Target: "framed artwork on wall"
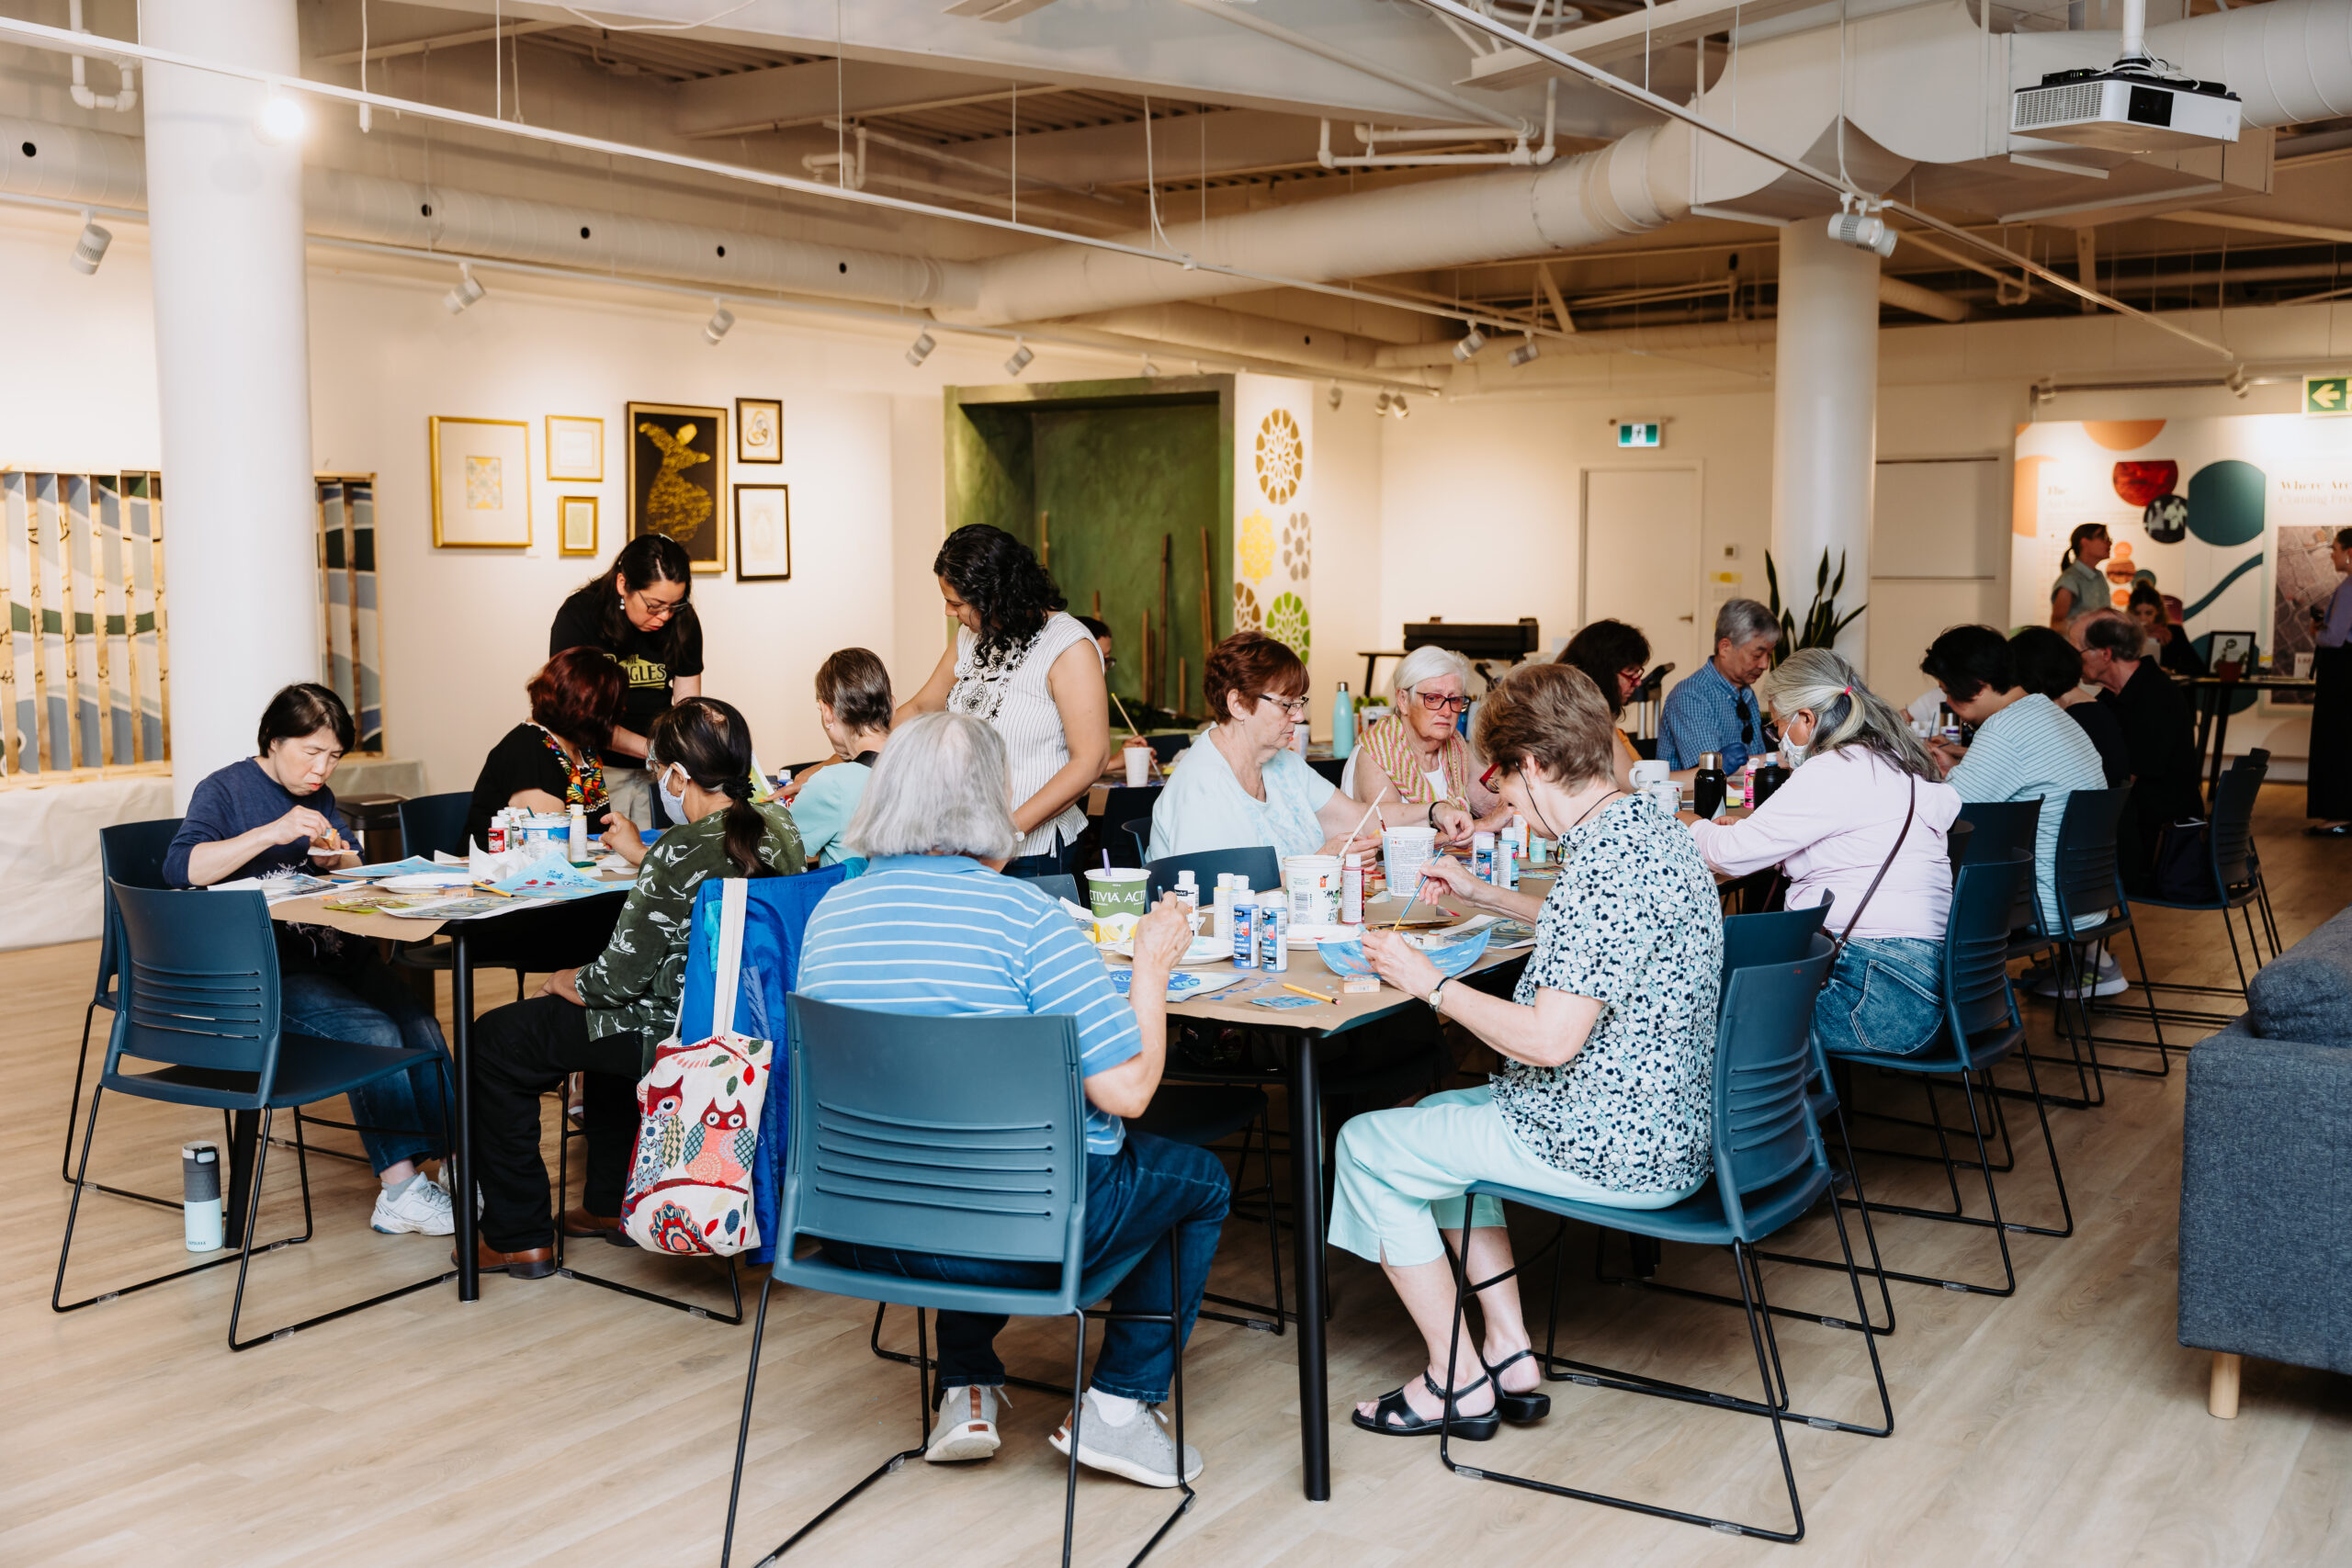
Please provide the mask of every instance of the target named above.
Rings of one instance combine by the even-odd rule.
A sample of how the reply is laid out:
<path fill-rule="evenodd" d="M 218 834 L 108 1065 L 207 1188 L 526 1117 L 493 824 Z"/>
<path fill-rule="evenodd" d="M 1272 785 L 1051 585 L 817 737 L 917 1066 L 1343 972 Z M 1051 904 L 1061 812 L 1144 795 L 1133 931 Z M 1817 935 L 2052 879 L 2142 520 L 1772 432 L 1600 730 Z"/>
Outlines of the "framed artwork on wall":
<path fill-rule="evenodd" d="M 563 496 L 558 500 L 559 554 L 565 557 L 591 557 L 598 554 L 598 523 L 599 497 L 592 496 Z"/>
<path fill-rule="evenodd" d="M 527 422 L 429 416 L 433 542 L 436 547 L 527 548 L 531 543 L 531 476 L 527 454 Z"/>
<path fill-rule="evenodd" d="M 781 400 L 736 399 L 738 461 L 744 464 L 780 464 L 783 460 L 783 441 Z"/>
<path fill-rule="evenodd" d="M 734 489 L 737 559 L 736 577 L 739 581 L 788 581 L 791 574 L 788 487 L 781 484 L 738 484 Z"/>
<path fill-rule="evenodd" d="M 604 479 L 604 425 L 601 417 L 548 415 L 546 419 L 545 441 L 548 479 L 552 481 L 602 482 Z"/>
<path fill-rule="evenodd" d="M 727 492 L 727 410 L 719 408 L 632 402 L 628 404 L 628 536 L 659 532 L 684 546 L 696 573 L 722 572 L 727 569 L 729 530 L 720 504 Z"/>

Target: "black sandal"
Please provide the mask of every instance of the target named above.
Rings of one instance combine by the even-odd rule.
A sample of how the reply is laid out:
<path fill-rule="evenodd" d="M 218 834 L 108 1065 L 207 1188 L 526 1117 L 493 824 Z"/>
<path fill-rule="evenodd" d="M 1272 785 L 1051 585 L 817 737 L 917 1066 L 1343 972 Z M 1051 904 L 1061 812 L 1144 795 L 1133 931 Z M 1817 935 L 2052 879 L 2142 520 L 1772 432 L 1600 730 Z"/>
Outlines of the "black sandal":
<path fill-rule="evenodd" d="M 1498 1412 L 1503 1420 L 1514 1425 L 1527 1425 L 1544 1419 L 1551 1412 L 1550 1395 L 1538 1390 L 1518 1394 L 1505 1390 L 1500 1382 L 1500 1371 L 1522 1360 L 1533 1358 L 1532 1346 L 1506 1358 L 1502 1362 L 1485 1366 L 1486 1374 L 1494 1382 Z M 1544 1369 L 1538 1361 L 1539 1371 Z"/>
<path fill-rule="evenodd" d="M 1435 1435 L 1450 1426 L 1447 1417 L 1426 1418 L 1411 1408 L 1402 1387 L 1381 1397 L 1371 1418 L 1357 1411 L 1351 1414 L 1356 1427 L 1383 1435 L 1410 1437 Z M 1451 1435 L 1463 1440 L 1484 1441 L 1493 1438 L 1499 1429 L 1500 1417 L 1493 1411 L 1475 1416 L 1451 1415 Z M 1420 1379 L 1430 1393 L 1450 1410 L 1453 1403 L 1489 1381 L 1486 1376 L 1449 1394 L 1438 1387 L 1425 1371 Z"/>

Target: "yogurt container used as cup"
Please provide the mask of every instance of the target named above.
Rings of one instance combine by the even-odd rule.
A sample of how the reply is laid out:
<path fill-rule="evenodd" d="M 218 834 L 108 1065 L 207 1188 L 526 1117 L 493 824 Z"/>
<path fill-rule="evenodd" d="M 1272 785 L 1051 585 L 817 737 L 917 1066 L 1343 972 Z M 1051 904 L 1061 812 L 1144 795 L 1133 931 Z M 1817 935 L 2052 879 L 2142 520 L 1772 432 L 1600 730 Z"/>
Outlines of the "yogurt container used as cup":
<path fill-rule="evenodd" d="M 1288 895 L 1290 919 L 1293 928 L 1338 924 L 1340 901 L 1341 862 L 1339 856 L 1315 854 L 1288 857 L 1283 863 L 1284 886 Z"/>
<path fill-rule="evenodd" d="M 1435 828 L 1408 826 L 1385 828 L 1383 835 L 1384 867 L 1390 897 L 1411 897 L 1419 882 L 1421 868 L 1434 854 L 1436 833 Z"/>
<path fill-rule="evenodd" d="M 1139 919 L 1146 911 L 1147 872 L 1140 868 L 1088 869 L 1085 874 L 1091 908 L 1098 923 L 1121 915 Z"/>

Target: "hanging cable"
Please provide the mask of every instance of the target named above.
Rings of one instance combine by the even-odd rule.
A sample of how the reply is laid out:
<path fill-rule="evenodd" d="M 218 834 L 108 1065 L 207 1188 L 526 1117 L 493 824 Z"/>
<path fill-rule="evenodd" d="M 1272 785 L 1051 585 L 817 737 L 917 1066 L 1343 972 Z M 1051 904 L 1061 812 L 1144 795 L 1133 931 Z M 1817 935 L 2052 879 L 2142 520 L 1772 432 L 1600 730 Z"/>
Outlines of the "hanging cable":
<path fill-rule="evenodd" d="M 741 0 L 738 4 L 694 21 L 671 23 L 616 24 L 598 20 L 579 8 L 567 5 L 559 7 L 587 25 L 609 32 L 690 31 L 749 8 L 756 0 Z"/>

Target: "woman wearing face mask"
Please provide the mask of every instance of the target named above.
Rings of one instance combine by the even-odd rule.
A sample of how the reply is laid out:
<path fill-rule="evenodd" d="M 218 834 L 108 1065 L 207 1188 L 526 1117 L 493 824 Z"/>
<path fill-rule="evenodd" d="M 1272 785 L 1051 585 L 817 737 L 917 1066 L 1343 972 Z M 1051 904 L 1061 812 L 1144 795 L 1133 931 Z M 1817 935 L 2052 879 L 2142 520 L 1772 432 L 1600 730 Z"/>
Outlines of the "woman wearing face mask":
<path fill-rule="evenodd" d="M 694 698 L 667 710 L 654 723 L 650 739 L 658 785 L 682 826 L 669 830 L 650 848 L 629 852 L 641 867 L 605 948 L 592 964 L 550 974 L 537 997 L 489 1011 L 478 1022 L 471 1059 L 475 1175 L 483 1201 L 478 1250 L 480 1268 L 524 1280 L 552 1272 L 550 1201 L 541 1145 L 539 1097 L 574 1071 L 586 1073 L 584 1122 L 587 1143 L 582 1207 L 563 1214 L 567 1235 L 615 1235 L 637 1126 L 633 1086 L 676 1021 L 696 895 L 707 877 L 787 875 L 804 871 L 807 863 L 796 825 L 781 804 L 752 804 L 753 749 L 742 715 L 717 699 Z"/>
<path fill-rule="evenodd" d="M 1428 1367 L 1396 1391 L 1356 1407 L 1355 1425 L 1381 1435 L 1433 1436 L 1452 1403 L 1454 1441 L 1491 1438 L 1500 1420 L 1532 1422 L 1549 1413 L 1519 1301 L 1500 1206 L 1483 1196 L 1464 1209 L 1467 1187 L 1481 1180 L 1633 1210 L 1668 1207 L 1696 1191 L 1712 1177 L 1711 1080 L 1723 924 L 1714 885 L 1687 832 L 1618 783 L 1611 711 L 1588 675 L 1558 664 L 1517 668 L 1488 690 L 1475 728 L 1504 802 L 1560 845 L 1561 873 L 1544 900 L 1484 883 L 1450 857 L 1430 863 L 1430 879 L 1476 908 L 1536 923 L 1536 946 L 1510 1000 L 1442 978 L 1421 951 L 1396 934 L 1368 930 L 1363 947 L 1384 978 L 1470 1031 L 1503 1059 L 1490 1084 L 1352 1118 L 1340 1132 L 1329 1242 L 1381 1265 L 1424 1337 Z M 1498 1280 L 1479 1292 L 1484 1336 L 1454 1349 L 1453 1281 L 1442 1239 L 1464 1249 L 1470 1278 Z M 1444 1386 L 1451 1356 L 1463 1381 Z"/>
<path fill-rule="evenodd" d="M 2109 592 L 2106 579 L 2097 568 L 2109 558 L 2112 546 L 2104 525 L 2084 524 L 2074 529 L 2061 560 L 2062 571 L 2052 585 L 2049 626 L 2054 630 L 2064 632 L 2071 619 L 2109 604 Z"/>
<path fill-rule="evenodd" d="M 1785 901 L 1790 908 L 1810 908 L 1834 894 L 1827 929 L 1848 939 L 1815 1008 L 1814 1031 L 1831 1053 L 1915 1054 L 1930 1043 L 1943 1021 L 1940 963 L 1953 884 L 1946 836 L 1962 804 L 1957 791 L 1943 782 L 1902 714 L 1870 691 L 1848 661 L 1826 649 L 1796 651 L 1758 683 L 1779 728 L 1792 776 L 1748 818 L 1736 823 L 1693 821 L 1690 831 L 1710 867 L 1735 877 L 1779 864 L 1791 880 Z"/>
<path fill-rule="evenodd" d="M 692 565 L 683 547 L 666 536 L 648 534 L 633 539 L 618 552 L 611 568 L 567 597 L 551 625 L 549 656 L 575 648 L 598 648 L 619 661 L 628 678 L 628 693 L 601 758 L 613 812 L 642 828 L 653 826 L 650 784 L 646 773 L 647 738 L 655 718 L 673 704 L 700 694 L 704 667 L 701 629 L 690 602 Z"/>

